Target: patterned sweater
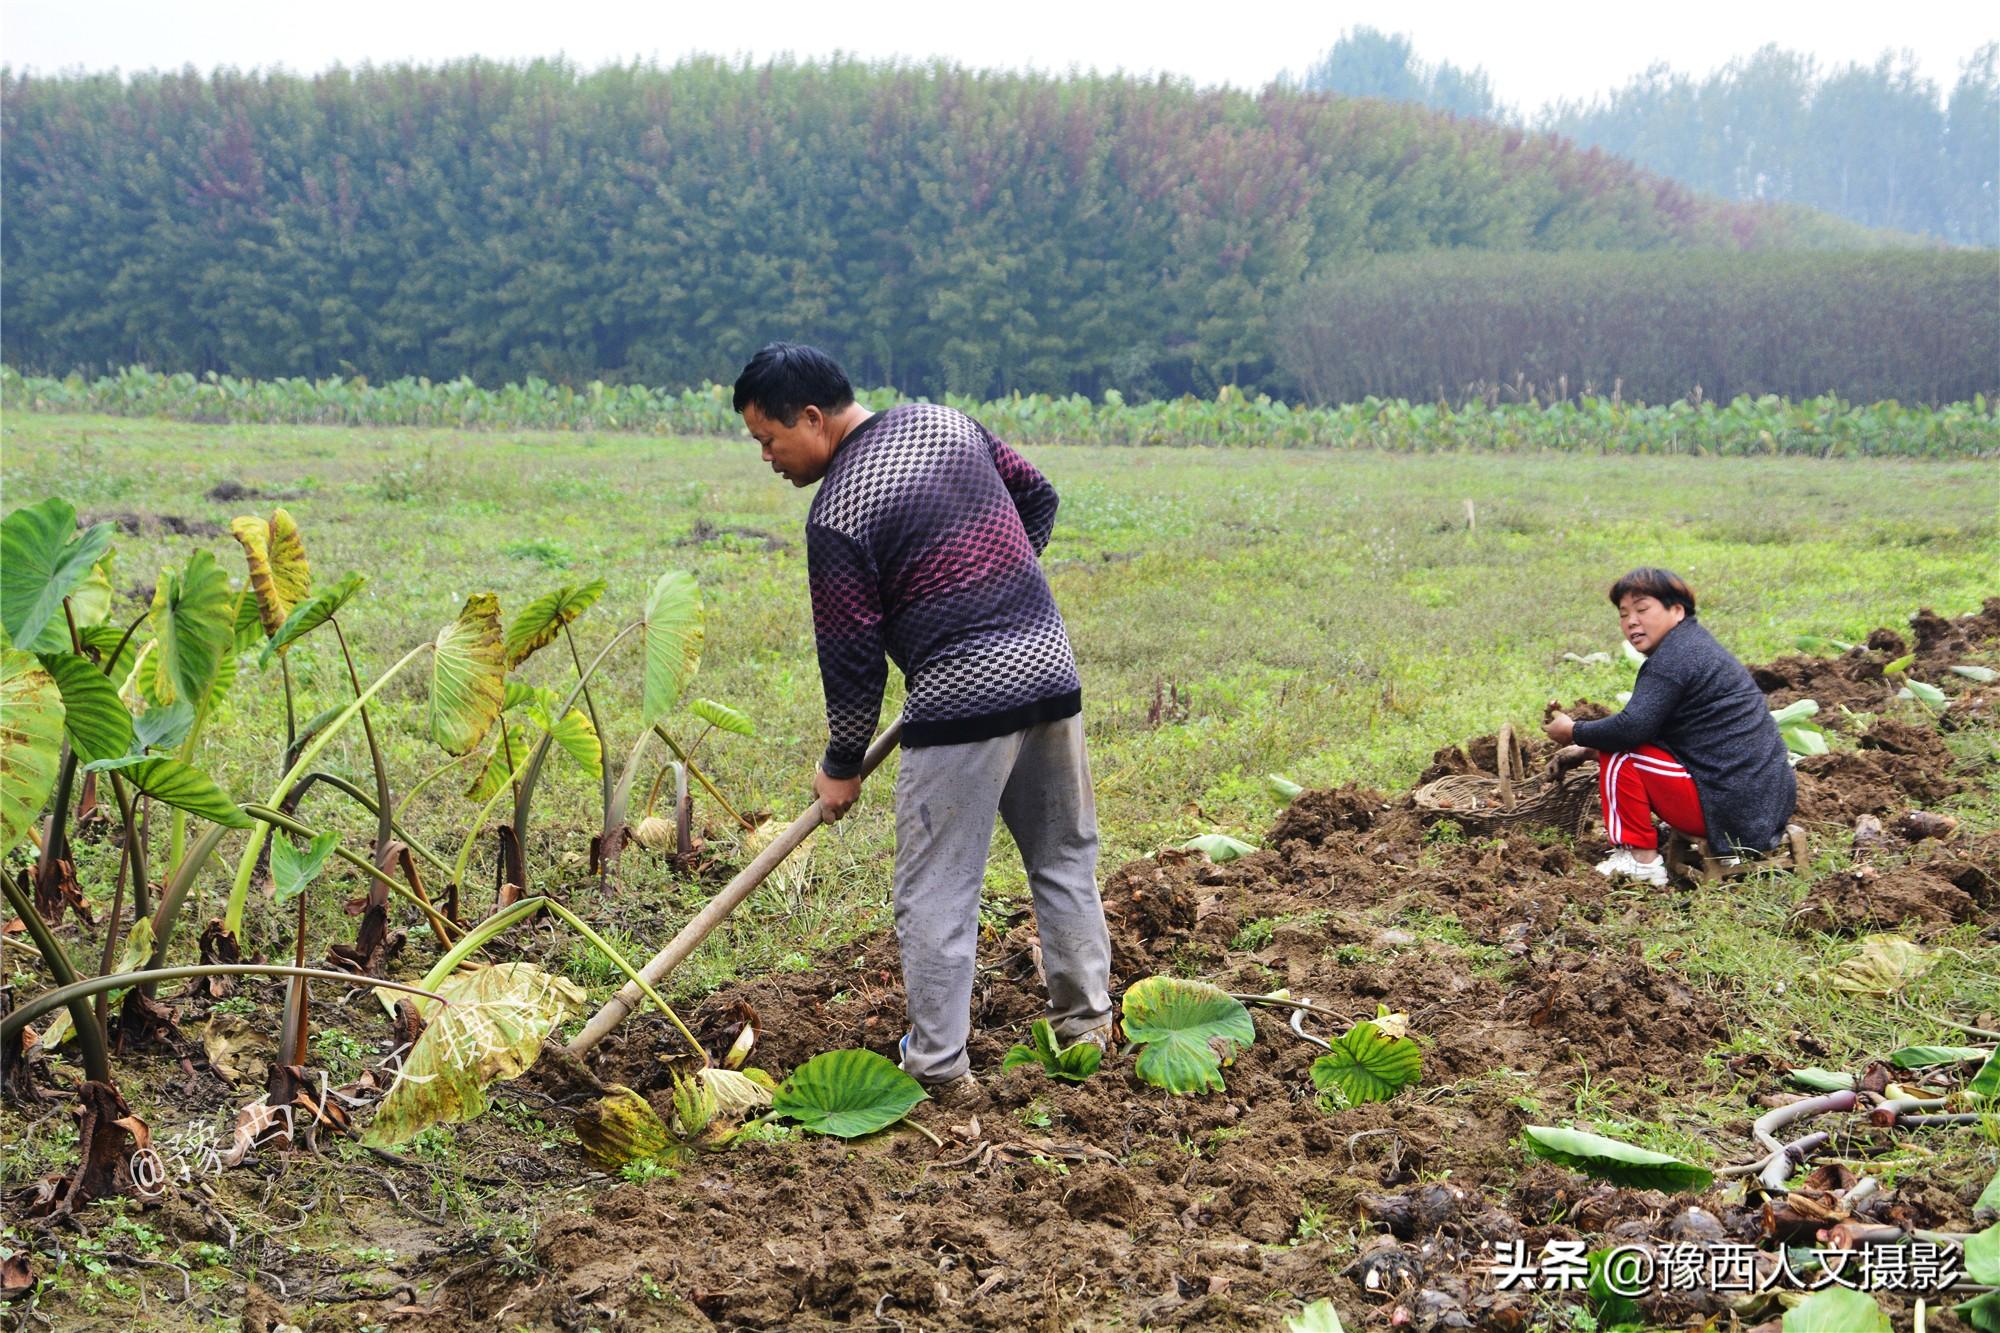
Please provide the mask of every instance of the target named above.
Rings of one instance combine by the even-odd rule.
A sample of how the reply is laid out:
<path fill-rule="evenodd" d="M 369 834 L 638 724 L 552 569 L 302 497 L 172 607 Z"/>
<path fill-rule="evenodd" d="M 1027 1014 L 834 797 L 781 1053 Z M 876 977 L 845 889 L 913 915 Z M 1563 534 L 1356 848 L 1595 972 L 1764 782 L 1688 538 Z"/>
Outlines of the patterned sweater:
<path fill-rule="evenodd" d="M 935 404 L 905 404 L 870 417 L 843 439 L 813 499 L 807 521 L 808 571 L 830 736 L 822 766 L 831 777 L 856 774 L 878 722 L 887 674 L 885 655 L 896 662 L 907 682 L 902 745 L 913 748 L 987 739 L 1080 712 L 1080 685 L 1070 642 L 1037 558 L 1050 538 L 1058 502 L 1054 488 L 1020 455 L 961 412 Z"/>

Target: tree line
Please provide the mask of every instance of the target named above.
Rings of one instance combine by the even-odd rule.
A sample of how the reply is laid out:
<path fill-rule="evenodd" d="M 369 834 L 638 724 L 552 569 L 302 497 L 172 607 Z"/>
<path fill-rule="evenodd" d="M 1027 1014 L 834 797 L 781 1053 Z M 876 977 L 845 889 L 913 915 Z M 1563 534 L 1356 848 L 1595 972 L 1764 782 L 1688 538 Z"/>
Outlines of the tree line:
<path fill-rule="evenodd" d="M 1467 117 L 1524 124 L 1598 148 L 1719 198 L 1787 202 L 1820 209 L 1866 226 L 1924 234 L 1961 245 L 2000 246 L 2000 45 L 1988 43 L 1969 56 L 1949 92 L 1919 72 L 1907 55 L 1886 53 L 1874 62 L 1824 69 L 1810 56 L 1769 45 L 1700 79 L 1658 64 L 1606 96 L 1585 101 L 1559 101 L 1530 114 L 1500 103 L 1484 70 L 1419 60 L 1409 38 L 1361 26 L 1346 33 L 1297 80 L 1305 88 L 1419 104 Z"/>
<path fill-rule="evenodd" d="M 1119 77 L 1060 77 L 858 62 L 742 64 L 703 60 L 582 72 L 562 62 L 371 67 L 316 74 L 0 75 L 4 360 L 24 370 L 102 370 L 131 364 L 266 377 L 352 375 L 685 385 L 731 377 L 752 348 L 775 336 L 811 339 L 840 354 L 859 380 L 919 393 L 1122 392 L 1137 399 L 1239 386 L 1290 396 L 1300 387 L 1279 353 L 1276 321 L 1301 292 L 1369 254 L 1433 249 L 1762 249 L 1855 242 L 1860 231 L 1803 212 L 1711 201 L 1604 154 L 1546 136 L 1385 103 L 1276 88 L 1257 94 Z"/>

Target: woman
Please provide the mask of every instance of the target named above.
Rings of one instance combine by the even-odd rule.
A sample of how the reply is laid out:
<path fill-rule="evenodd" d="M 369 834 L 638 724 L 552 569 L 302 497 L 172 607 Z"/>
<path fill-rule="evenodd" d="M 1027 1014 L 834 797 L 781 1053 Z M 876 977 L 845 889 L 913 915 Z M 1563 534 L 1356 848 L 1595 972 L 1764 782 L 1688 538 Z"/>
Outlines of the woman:
<path fill-rule="evenodd" d="M 1704 838 L 1720 857 L 1765 852 L 1780 844 L 1796 802 L 1796 787 L 1787 752 L 1764 697 L 1744 667 L 1697 621 L 1695 595 L 1678 575 L 1660 568 L 1639 568 L 1620 578 L 1609 591 L 1625 637 L 1645 659 L 1626 708 L 1611 717 L 1578 723 L 1554 706 L 1544 731 L 1558 744 L 1583 746 L 1599 751 L 1602 807 L 1613 854 L 1595 867 L 1603 875 L 1665 885 L 1668 877 L 1658 849 L 1654 815 L 1690 837 Z"/>

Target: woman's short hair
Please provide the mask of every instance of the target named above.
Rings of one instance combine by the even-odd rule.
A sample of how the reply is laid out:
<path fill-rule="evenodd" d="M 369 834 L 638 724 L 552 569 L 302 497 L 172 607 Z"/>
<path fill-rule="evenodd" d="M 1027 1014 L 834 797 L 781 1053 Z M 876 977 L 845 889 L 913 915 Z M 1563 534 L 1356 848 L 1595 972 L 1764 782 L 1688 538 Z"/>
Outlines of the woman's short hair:
<path fill-rule="evenodd" d="M 1688 616 L 1696 615 L 1696 600 L 1693 592 L 1682 578 L 1670 570 L 1654 567 L 1642 567 L 1631 570 L 1616 581 L 1610 588 L 1609 599 L 1615 608 L 1628 596 L 1638 595 L 1650 597 L 1664 607 L 1680 605 Z"/>

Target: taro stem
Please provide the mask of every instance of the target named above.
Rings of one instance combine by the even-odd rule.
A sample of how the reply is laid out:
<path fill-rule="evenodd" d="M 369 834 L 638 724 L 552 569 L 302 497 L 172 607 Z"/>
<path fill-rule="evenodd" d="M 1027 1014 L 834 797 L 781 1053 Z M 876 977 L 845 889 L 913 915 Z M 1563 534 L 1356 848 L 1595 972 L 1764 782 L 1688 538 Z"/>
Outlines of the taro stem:
<path fill-rule="evenodd" d="M 375 860 L 380 865 L 393 834 L 393 813 L 386 767 L 373 731 L 368 712 L 364 705 L 359 713 L 376 780 L 377 798 L 377 828 L 375 846 Z M 358 699 L 362 692 L 352 655 L 337 617 L 329 617 L 329 622 L 334 629 L 348 670 L 352 687 Z"/>
<path fill-rule="evenodd" d="M 34 907 L 33 899 L 12 880 L 0 875 L 0 887 L 15 913 L 20 917 L 59 987 L 66 988 L 76 985 L 79 979 L 66 953 Z M 104 1027 L 99 1024 L 87 993 L 64 997 L 83 1054 L 86 1078 L 112 1085 L 113 1079 Z M 4 1020 L 6 1037 L 52 1007 L 37 1009 L 33 1001 L 11 1012 Z"/>

